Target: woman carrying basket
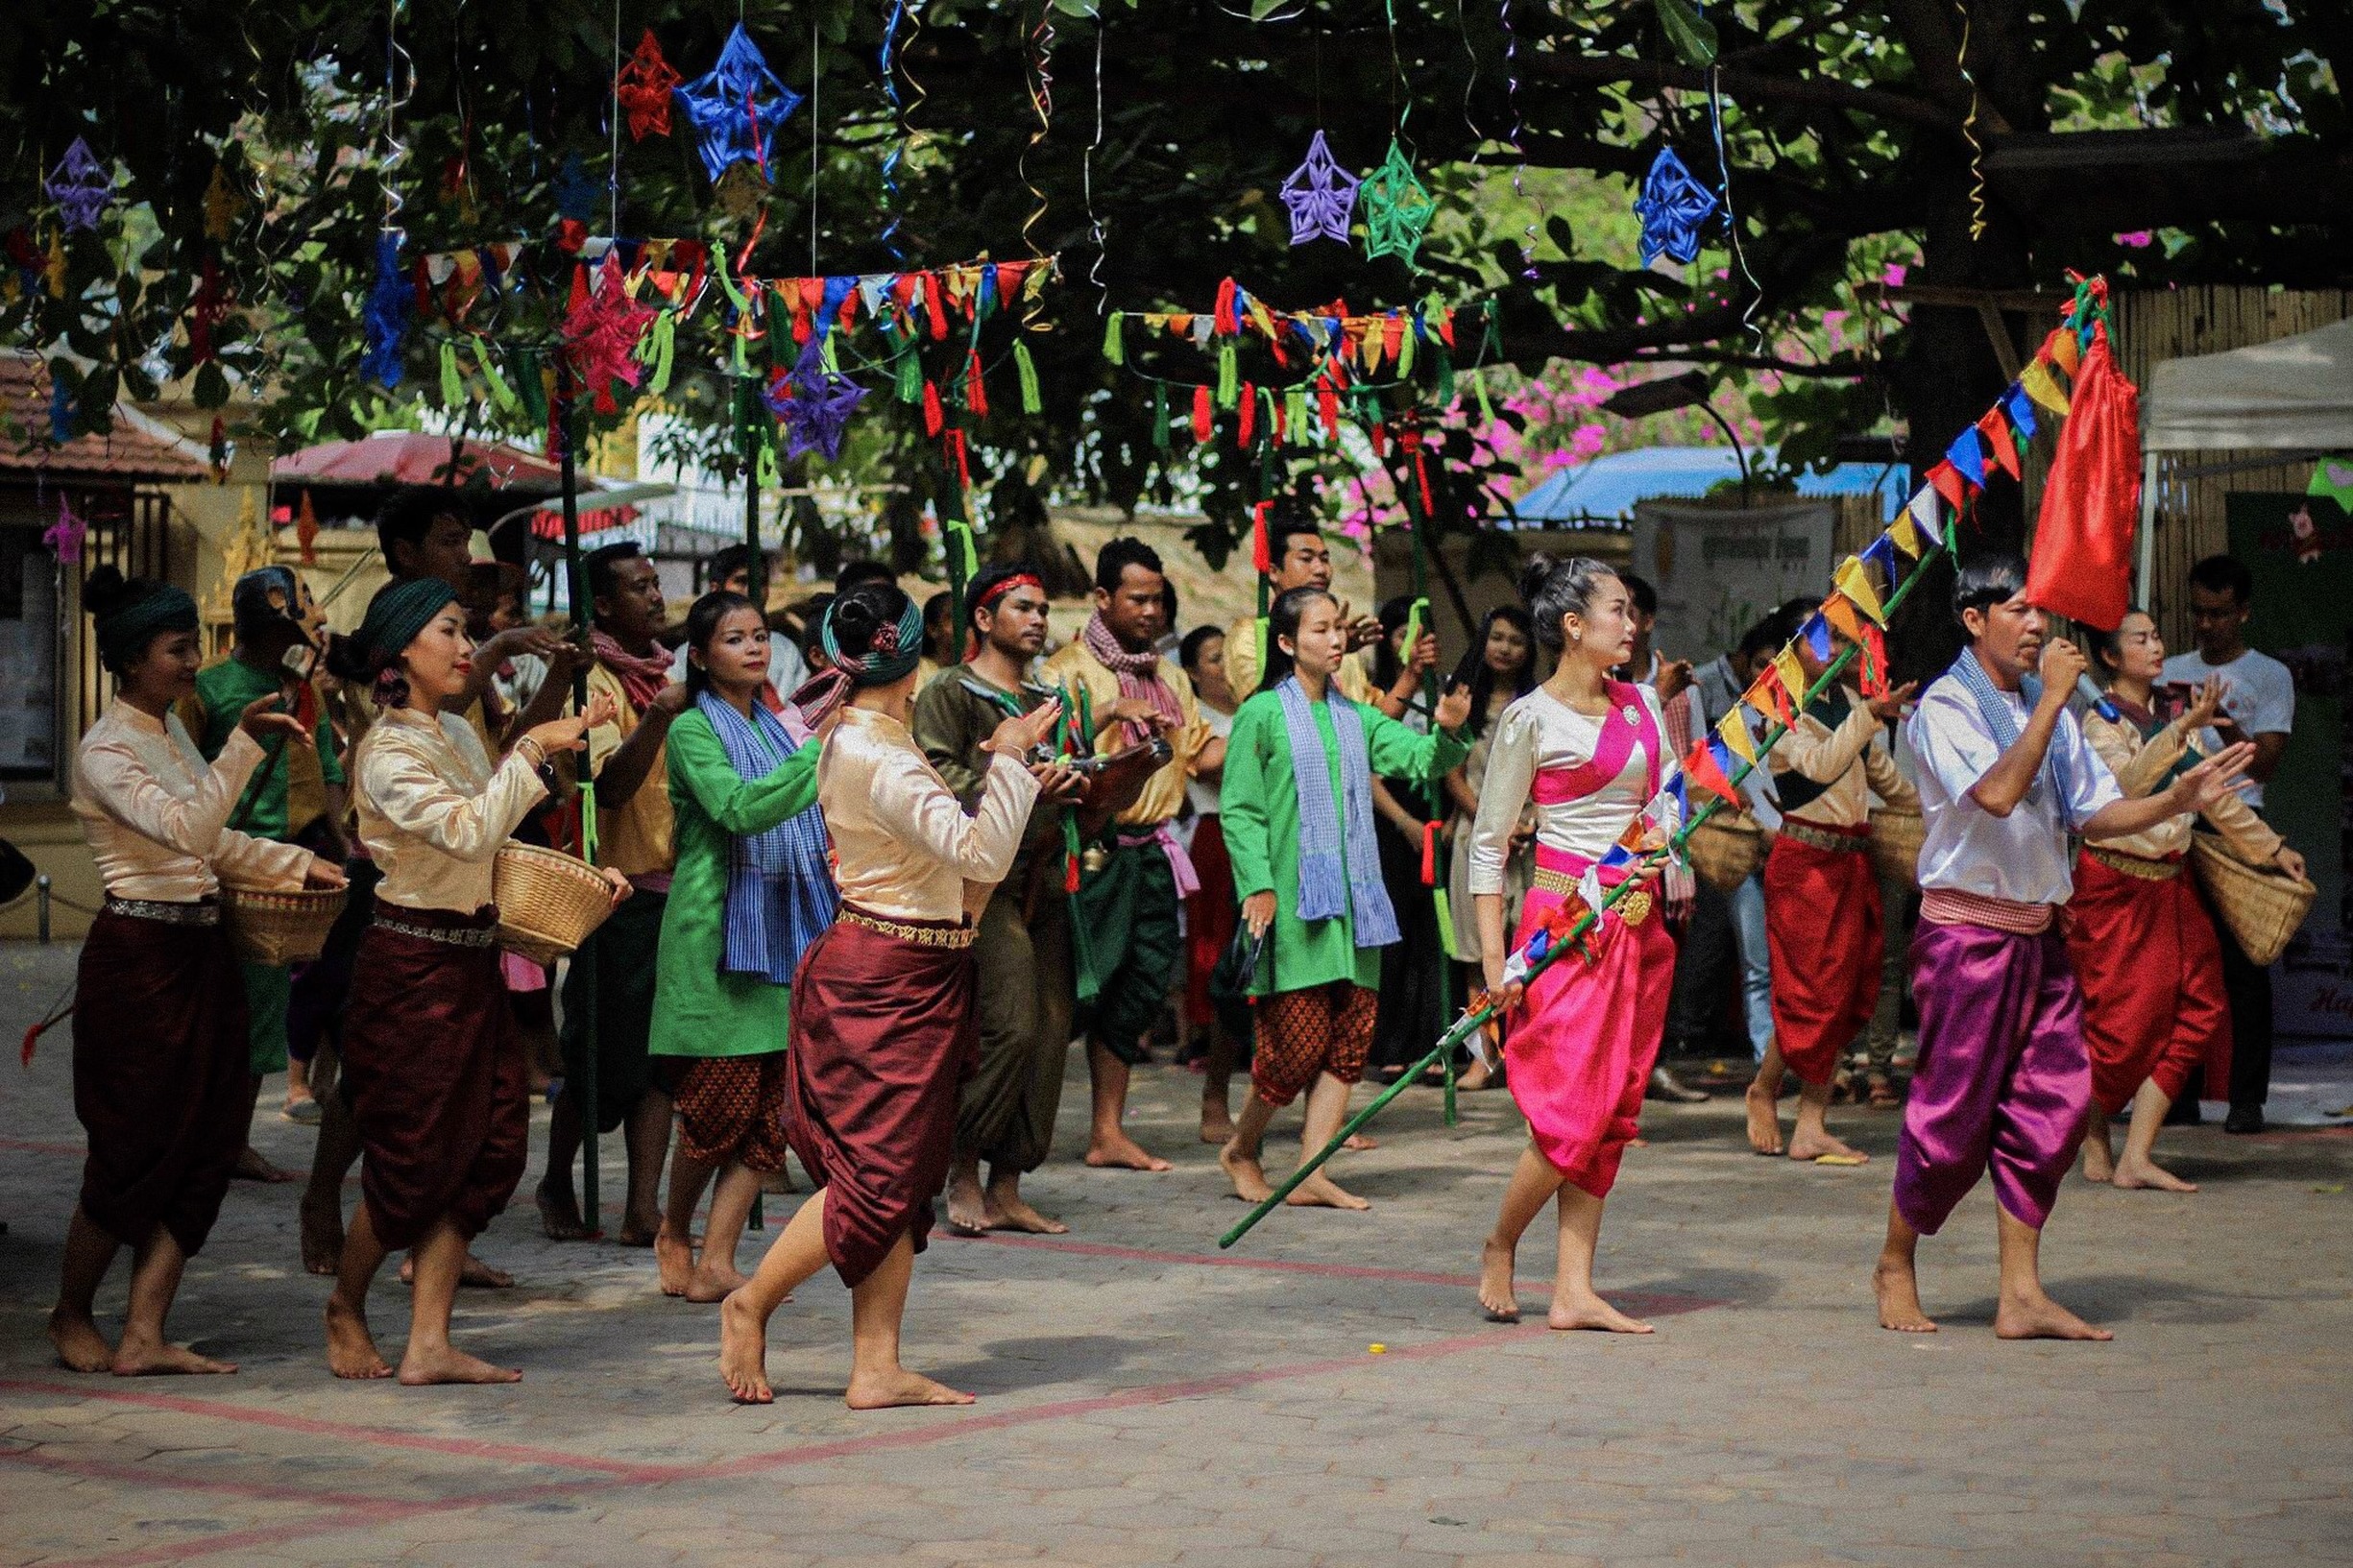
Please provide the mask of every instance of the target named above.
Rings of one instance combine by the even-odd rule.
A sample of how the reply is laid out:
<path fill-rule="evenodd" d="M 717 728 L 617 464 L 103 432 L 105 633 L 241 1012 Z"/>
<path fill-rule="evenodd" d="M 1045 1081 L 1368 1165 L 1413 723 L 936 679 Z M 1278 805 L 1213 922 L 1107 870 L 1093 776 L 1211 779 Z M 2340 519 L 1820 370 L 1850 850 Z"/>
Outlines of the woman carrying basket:
<path fill-rule="evenodd" d="M 2184 868 L 2195 813 L 2182 813 L 2130 837 L 2081 847 L 2066 921 L 2070 954 L 2085 1002 L 2083 1031 L 2093 1065 L 2092 1103 L 2082 1146 L 2085 1176 L 2122 1188 L 2188 1193 L 2196 1188 L 2155 1164 L 2150 1155 L 2157 1131 L 2195 1069 L 2204 1065 L 2208 1083 L 2224 1081 L 2231 1028 L 2218 937 Z M 2192 738 L 2214 720 L 2222 694 L 2218 679 L 2206 682 L 2178 718 L 2161 722 L 2151 709 L 2167 653 L 2152 617 L 2135 609 L 2096 646 L 2118 719 L 2086 713 L 2083 734 L 2129 799 L 2152 793 L 2200 758 Z M 2203 813 L 2236 857 L 2302 878 L 2304 859 L 2233 792 Z M 2108 1122 L 2129 1105 L 2131 1115 L 2122 1160 L 2112 1154 Z"/>
<path fill-rule="evenodd" d="M 78 961 L 73 1056 L 75 1108 L 88 1138 L 82 1188 L 68 1229 L 59 1299 L 49 1321 L 58 1355 L 72 1370 L 124 1375 L 234 1372 L 236 1367 L 168 1344 L 163 1327 L 186 1261 L 205 1244 L 243 1146 L 250 1104 L 247 1001 L 218 907 L 222 879 L 277 891 L 342 885 L 341 870 L 298 845 L 272 843 L 225 828 L 230 811 L 264 755 L 265 738 L 306 747 L 311 739 L 293 716 L 275 712 L 277 690 L 252 702 L 208 769 L 172 706 L 193 695 L 200 659 L 197 606 L 183 590 L 97 567 L 83 588 L 102 663 L 117 680 L 117 698 L 82 739 L 75 758 L 72 805 L 108 891 Z M 119 1343 L 109 1348 L 93 1319 L 94 1295 L 120 1246 L 134 1250 L 128 1312 Z"/>
<path fill-rule="evenodd" d="M 356 635 L 336 644 L 329 661 L 341 679 L 372 685 L 381 712 L 353 756 L 359 835 L 383 877 L 355 964 L 343 1042 L 344 1076 L 364 1153 L 362 1203 L 346 1239 L 326 1315 L 328 1363 L 339 1378 L 372 1379 L 392 1375 L 371 1338 L 364 1310 L 368 1289 L 388 1250 L 409 1249 L 415 1264 L 411 1327 L 398 1374 L 403 1384 L 516 1382 L 522 1375 L 459 1351 L 449 1342 L 450 1309 L 469 1243 L 505 1206 L 524 1169 L 528 1118 L 527 1068 L 506 1000 L 495 940 L 494 856 L 546 789 L 542 774 L 553 754 L 583 749 L 586 730 L 613 718 L 609 701 L 593 699 L 588 712 L 530 729 L 494 770 L 472 728 L 444 705 L 467 691 L 472 656 L 462 608 L 440 578 L 398 580 L 376 593 Z M 617 901 L 628 884 L 611 873 Z"/>
<path fill-rule="evenodd" d="M 1674 945 L 1645 888 L 1630 893 L 1586 938 L 1593 962 L 1572 955 L 1550 965 L 1530 983 L 1518 978 L 1516 955 L 1573 900 L 1596 905 L 1601 890 L 1628 874 L 1601 869 L 1614 848 L 1651 845 L 1676 822 L 1643 822 L 1644 809 L 1678 768 L 1662 740 L 1663 717 L 1652 688 L 1612 680 L 1608 671 L 1630 659 L 1636 637 L 1626 586 L 1606 565 L 1585 558 L 1539 558 L 1520 584 L 1540 640 L 1559 656 L 1553 676 L 1507 710 L 1497 729 L 1474 827 L 1470 879 L 1488 994 L 1508 1016 L 1507 1085 L 1530 1123 L 1531 1143 L 1521 1155 L 1482 1257 L 1481 1302 L 1492 1318 L 1516 1321 L 1515 1253 L 1523 1231 L 1548 1201 L 1558 1201 L 1560 1252 L 1548 1321 L 1553 1328 L 1651 1332 L 1594 1292 L 1591 1270 L 1603 1209 L 1627 1145 L 1637 1136 L 1643 1096 L 1661 1042 L 1673 974 Z M 1533 801 L 1537 814 L 1537 872 L 1510 949 L 1505 942 L 1506 864 L 1522 808 Z"/>

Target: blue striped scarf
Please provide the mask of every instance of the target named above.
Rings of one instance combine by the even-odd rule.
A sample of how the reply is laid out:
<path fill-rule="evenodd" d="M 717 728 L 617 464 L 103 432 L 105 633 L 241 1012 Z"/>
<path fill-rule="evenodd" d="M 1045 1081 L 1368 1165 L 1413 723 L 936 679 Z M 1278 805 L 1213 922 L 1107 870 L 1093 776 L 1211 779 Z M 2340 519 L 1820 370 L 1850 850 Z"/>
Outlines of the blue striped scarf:
<path fill-rule="evenodd" d="M 1337 807 L 1332 796 L 1329 761 L 1308 699 L 1295 674 L 1277 687 L 1296 782 L 1300 832 L 1298 917 L 1314 921 L 1351 913 L 1353 943 L 1358 948 L 1383 947 L 1401 940 L 1397 921 L 1381 878 L 1371 793 L 1371 768 L 1363 720 L 1355 704 L 1334 691 L 1327 691 L 1326 705 L 1341 750 L 1343 800 Z"/>
<path fill-rule="evenodd" d="M 720 972 L 759 976 L 777 985 L 789 984 L 802 953 L 834 920 L 838 902 L 828 861 L 828 842 L 819 807 L 813 805 L 764 832 L 731 837 Z M 750 721 L 708 689 L 696 696 L 696 706 L 711 725 L 733 768 L 747 784 L 764 779 L 795 750 L 782 721 L 755 701 Z"/>
<path fill-rule="evenodd" d="M 2006 752 L 2017 742 L 2022 733 L 2006 698 L 1985 671 L 1972 648 L 1965 646 L 1949 670 L 1976 702 L 1999 752 Z M 2060 731 L 2055 727 L 2042 763 L 2025 800 L 2039 807 L 2046 799 L 2054 800 L 2061 823 L 2074 828 L 2070 777 Z M 2043 695 L 2043 683 L 2034 675 L 2021 676 L 2020 694 L 2030 713 Z"/>

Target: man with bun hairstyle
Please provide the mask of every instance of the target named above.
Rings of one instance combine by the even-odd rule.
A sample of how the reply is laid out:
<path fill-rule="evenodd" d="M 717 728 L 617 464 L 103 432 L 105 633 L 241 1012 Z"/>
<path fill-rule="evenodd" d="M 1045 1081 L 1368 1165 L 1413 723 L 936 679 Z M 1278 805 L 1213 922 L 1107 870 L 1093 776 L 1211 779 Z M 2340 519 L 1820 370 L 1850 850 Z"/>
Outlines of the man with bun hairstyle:
<path fill-rule="evenodd" d="M 1033 1209 L 1020 1194 L 1020 1179 L 1047 1159 L 1059 1102 L 1075 1005 L 1065 800 L 1047 792 L 1032 804 L 1014 863 L 979 916 L 973 952 L 978 972 L 979 1067 L 961 1088 L 947 1198 L 950 1226 L 967 1234 L 995 1229 L 1060 1235 L 1068 1226 Z M 967 663 L 941 671 L 919 688 L 912 732 L 934 769 L 968 810 L 978 807 L 991 763 L 990 738 L 1007 718 L 1025 716 L 1061 694 L 1026 677 L 1048 634 L 1048 599 L 1040 575 L 1025 564 L 987 567 L 967 587 L 965 616 L 977 642 Z M 979 1171 L 983 1160 L 989 1168 L 985 1189 Z"/>

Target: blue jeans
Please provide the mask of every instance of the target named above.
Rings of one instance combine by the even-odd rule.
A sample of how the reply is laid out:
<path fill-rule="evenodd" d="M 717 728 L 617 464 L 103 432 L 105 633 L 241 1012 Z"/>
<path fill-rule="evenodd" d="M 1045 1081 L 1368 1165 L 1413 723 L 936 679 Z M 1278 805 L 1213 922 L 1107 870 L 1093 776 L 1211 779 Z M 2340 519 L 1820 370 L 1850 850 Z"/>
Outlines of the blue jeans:
<path fill-rule="evenodd" d="M 1770 974 L 1764 895 L 1760 872 L 1750 876 L 1729 895 L 1734 936 L 1739 958 L 1743 1015 L 1755 1060 L 1761 1062 L 1774 1036 L 1770 1003 Z"/>

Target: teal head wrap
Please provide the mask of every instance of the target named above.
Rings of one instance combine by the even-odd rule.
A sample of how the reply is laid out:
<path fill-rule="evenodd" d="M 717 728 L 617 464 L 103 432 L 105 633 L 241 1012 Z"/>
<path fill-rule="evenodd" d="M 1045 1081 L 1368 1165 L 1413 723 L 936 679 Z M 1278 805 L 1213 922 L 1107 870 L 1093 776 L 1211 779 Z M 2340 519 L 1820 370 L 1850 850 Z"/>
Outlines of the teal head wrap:
<path fill-rule="evenodd" d="M 392 582 L 376 594 L 354 638 L 367 663 L 379 670 L 393 666 L 412 640 L 448 606 L 456 601 L 456 594 L 439 578 L 416 578 Z"/>
<path fill-rule="evenodd" d="M 191 595 L 171 584 L 133 580 L 125 585 L 120 596 L 94 615 L 95 639 L 102 664 L 119 675 L 140 662 L 154 638 L 168 633 L 191 633 L 199 630 L 198 609 Z"/>

